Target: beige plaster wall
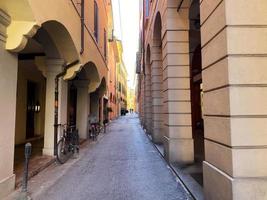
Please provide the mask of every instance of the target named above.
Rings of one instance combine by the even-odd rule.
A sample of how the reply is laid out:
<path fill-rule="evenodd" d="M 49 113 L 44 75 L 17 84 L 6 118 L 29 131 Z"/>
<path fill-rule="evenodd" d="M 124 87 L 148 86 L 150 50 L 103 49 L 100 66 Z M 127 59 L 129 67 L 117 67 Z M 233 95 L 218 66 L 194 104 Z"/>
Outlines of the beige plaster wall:
<path fill-rule="evenodd" d="M 27 81 L 32 81 L 36 83 L 38 88 L 37 98 L 39 102 L 41 107 L 41 111 L 35 115 L 35 136 L 44 136 L 44 125 L 45 103 L 45 79 L 41 72 L 37 68 L 34 63 L 34 60 L 20 60 L 18 63 L 18 73 L 17 92 L 16 115 L 15 144 L 20 144 L 25 142 L 26 136 L 26 127 L 27 105 Z"/>
<path fill-rule="evenodd" d="M 243 1 L 238 0 L 234 1 L 229 0 L 219 1 L 202 0 L 201 6 L 203 73 L 205 137 L 205 154 L 206 160 L 204 164 L 204 185 L 205 195 L 207 200 L 245 199 L 267 199 L 267 190 L 266 167 L 264 155 L 266 155 L 265 124 L 261 124 L 266 118 L 266 100 L 265 86 L 266 80 L 264 66 L 267 51 L 266 40 L 266 27 L 267 23 L 266 18 L 267 2 L 259 0 L 253 2 L 245 0 Z M 221 190 L 222 186 L 226 189 Z"/>
<path fill-rule="evenodd" d="M 97 1 L 99 6 L 99 42 L 96 42 L 93 32 L 93 1 L 85 1 L 85 18 L 84 51 L 82 55 L 80 55 L 81 43 L 81 27 L 79 9 L 80 8 L 74 0 L 74 6 L 71 1 L 59 0 L 55 1 L 51 0 L 44 1 L 38 0 L 24 0 L 17 4 L 7 0 L 3 0 L 0 4 L 0 8 L 1 8 L 11 15 L 13 26 L 10 26 L 10 32 L 12 27 L 12 33 L 8 39 L 8 40 L 17 42 L 19 48 L 14 48 L 13 51 L 18 52 L 27 42 L 27 37 L 31 37 L 33 37 L 36 31 L 39 27 L 48 22 L 55 22 L 59 24 L 55 26 L 46 25 L 46 27 L 65 61 L 70 62 L 79 59 L 82 65 L 92 61 L 97 67 L 98 72 L 100 76 L 100 81 L 103 77 L 107 78 L 107 64 L 104 57 L 104 28 L 108 33 L 107 7 L 109 1 Z M 25 12 L 29 13 L 27 16 L 20 14 Z M 20 26 L 19 22 L 25 24 L 25 26 Z M 58 25 L 63 27 L 65 31 L 59 28 Z M 22 35 L 28 35 L 26 37 L 22 37 Z M 75 9 L 77 7 L 78 11 Z M 13 12 L 15 10 L 18 12 Z M 72 43 L 70 48 L 70 43 Z"/>
<path fill-rule="evenodd" d="M 10 22 L 10 17 L 5 13 L 0 10 L 0 68 L 0 92 L 1 90 L 0 107 L 1 112 L 0 119 L 0 199 L 1 199 L 13 190 L 15 185 L 15 176 L 13 173 L 14 151 L 15 129 L 16 98 L 17 88 L 17 73 L 18 69 L 17 56 L 8 52 L 5 50 L 6 34 L 6 27 Z"/>

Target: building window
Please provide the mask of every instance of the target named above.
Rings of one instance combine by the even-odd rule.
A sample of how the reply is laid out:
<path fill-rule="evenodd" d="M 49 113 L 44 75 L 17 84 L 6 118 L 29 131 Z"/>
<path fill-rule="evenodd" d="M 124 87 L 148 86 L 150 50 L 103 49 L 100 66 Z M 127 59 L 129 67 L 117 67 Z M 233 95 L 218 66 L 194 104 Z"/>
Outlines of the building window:
<path fill-rule="evenodd" d="M 98 37 L 99 33 L 98 34 L 99 24 L 98 10 L 98 6 L 96 1 L 94 1 L 94 34 L 96 41 L 98 41 Z"/>
<path fill-rule="evenodd" d="M 106 60 L 107 58 L 107 34 L 105 28 L 104 30 L 104 56 Z"/>

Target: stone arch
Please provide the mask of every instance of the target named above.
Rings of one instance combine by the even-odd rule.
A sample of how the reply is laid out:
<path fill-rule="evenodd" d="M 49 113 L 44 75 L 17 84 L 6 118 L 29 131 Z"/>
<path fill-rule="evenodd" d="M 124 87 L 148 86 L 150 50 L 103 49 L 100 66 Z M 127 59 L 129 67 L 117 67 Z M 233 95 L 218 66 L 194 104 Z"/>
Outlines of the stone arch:
<path fill-rule="evenodd" d="M 162 42 L 161 43 L 162 29 L 162 21 L 161 14 L 159 11 L 156 15 L 153 28 L 153 46 L 157 45 L 158 47 L 161 46 Z M 157 40 L 159 41 L 154 41 Z"/>
<path fill-rule="evenodd" d="M 73 79 L 77 72 L 81 71 L 80 57 L 73 40 L 67 28 L 61 23 L 55 20 L 48 20 L 39 25 L 33 25 L 32 28 L 31 34 L 23 35 L 19 43 L 17 39 L 10 47 L 10 49 L 6 48 L 11 52 L 18 53 L 19 66 L 23 64 L 24 60 L 30 60 L 33 66 L 37 67 L 42 73 L 46 79 L 45 86 L 39 87 L 37 88 L 45 88 L 43 93 L 46 93 L 44 102 L 42 106 L 42 110 L 45 114 L 40 123 L 43 128 L 40 132 L 44 134 L 44 146 L 43 153 L 47 155 L 54 155 L 54 150 L 53 143 L 55 143 L 54 138 L 52 135 L 54 130 L 54 123 L 53 118 L 55 107 L 53 96 L 54 96 L 55 84 L 55 78 L 59 73 L 63 71 L 63 66 L 70 63 L 76 62 L 77 64 L 68 69 L 65 77 L 65 80 Z M 59 87 L 60 91 L 58 103 L 59 107 L 59 118 L 60 122 L 65 123 L 67 119 L 67 109 L 68 83 L 60 79 Z M 26 78 L 25 75 L 19 73 L 20 78 Z M 16 36 L 11 34 L 9 40 Z M 29 74 L 28 74 L 26 79 L 30 79 Z M 35 93 L 41 92 L 39 90 Z M 23 69 L 20 66 L 19 69 Z"/>
<path fill-rule="evenodd" d="M 101 83 L 100 75 L 98 71 L 98 69 L 94 62 L 90 61 L 91 62 L 86 63 L 81 69 L 77 75 L 78 79 L 83 80 L 87 80 L 88 82 L 88 93 L 94 92 L 98 87 Z"/>
<path fill-rule="evenodd" d="M 17 30 L 24 29 L 23 31 L 19 31 L 15 34 L 11 25 L 7 32 L 10 33 L 10 37 L 8 39 L 6 48 L 10 51 L 19 53 L 24 51 L 32 47 L 32 39 L 37 39 L 42 40 L 42 36 L 41 38 L 40 35 L 44 36 L 44 31 L 50 37 L 50 41 L 52 41 L 60 54 L 61 58 L 68 62 L 72 62 L 79 59 L 79 54 L 77 50 L 71 35 L 67 29 L 63 24 L 58 21 L 54 20 L 49 20 L 44 22 L 40 25 L 34 24 L 22 24 L 23 28 L 18 27 Z M 39 41 L 46 47 L 46 43 L 42 43 L 42 41 Z M 26 33 L 23 32 L 28 32 Z"/>
<path fill-rule="evenodd" d="M 59 22 L 54 20 L 44 22 L 41 26 L 44 30 L 45 29 L 50 36 L 55 45 L 60 53 L 61 56 L 65 61 L 70 63 L 76 60 L 79 60 L 80 57 L 78 52 L 79 52 L 76 48 L 73 40 L 69 32 L 65 26 Z"/>
<path fill-rule="evenodd" d="M 163 102 L 163 77 L 162 54 L 162 39 L 161 41 L 162 33 L 162 25 L 161 14 L 158 12 L 155 19 L 153 29 L 153 34 L 151 52 L 151 85 L 152 107 L 152 140 L 156 143 L 162 143 L 163 141 Z"/>
<path fill-rule="evenodd" d="M 107 78 L 103 77 L 98 88 L 99 92 L 99 95 L 102 96 L 104 95 L 107 90 L 107 84 L 106 79 Z"/>
<path fill-rule="evenodd" d="M 103 99 L 105 92 L 106 94 L 107 88 L 107 84 L 106 79 L 107 78 L 103 77 L 100 83 L 95 91 L 90 93 L 90 116 L 91 116 L 97 120 L 98 122 L 102 122 L 103 118 Z"/>
<path fill-rule="evenodd" d="M 96 90 L 96 89 L 100 83 L 100 77 L 96 66 L 93 62 L 89 61 L 91 62 L 86 63 L 76 75 L 75 78 L 68 82 L 73 83 L 73 86 L 74 84 L 77 91 L 76 106 L 76 125 L 79 131 L 80 137 L 84 139 L 88 138 L 88 131 L 87 133 L 88 127 L 88 116 L 90 113 L 92 108 L 98 106 L 99 102 L 98 103 L 99 95 L 99 90 L 96 91 L 95 94 L 94 98 L 91 99 L 91 95 L 90 94 L 91 92 Z M 97 109 L 94 110 L 96 114 L 97 113 Z M 90 106 L 91 102 L 94 105 Z"/>

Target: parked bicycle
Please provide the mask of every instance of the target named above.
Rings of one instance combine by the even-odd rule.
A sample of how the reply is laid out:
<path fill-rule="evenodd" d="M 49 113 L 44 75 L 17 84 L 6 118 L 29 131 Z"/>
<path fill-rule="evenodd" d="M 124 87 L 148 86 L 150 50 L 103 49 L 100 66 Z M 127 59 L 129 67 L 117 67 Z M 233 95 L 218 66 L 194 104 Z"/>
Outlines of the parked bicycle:
<path fill-rule="evenodd" d="M 75 126 L 69 126 L 66 124 L 63 125 L 59 124 L 60 128 L 61 126 L 62 134 L 61 138 L 57 143 L 57 159 L 59 163 L 64 164 L 73 154 L 78 153 L 79 153 L 79 136 L 78 131 Z"/>
<path fill-rule="evenodd" d="M 99 134 L 101 130 L 101 128 L 100 123 L 90 123 L 89 136 L 89 138 L 93 140 L 94 141 L 96 141 Z"/>

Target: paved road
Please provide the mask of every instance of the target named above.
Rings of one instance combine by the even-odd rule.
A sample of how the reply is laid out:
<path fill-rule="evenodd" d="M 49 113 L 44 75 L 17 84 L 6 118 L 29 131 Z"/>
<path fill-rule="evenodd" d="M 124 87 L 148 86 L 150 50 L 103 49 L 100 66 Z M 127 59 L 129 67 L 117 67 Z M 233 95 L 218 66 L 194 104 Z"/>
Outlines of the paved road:
<path fill-rule="evenodd" d="M 166 164 L 145 135 L 140 126 L 139 121 L 136 115 L 129 115 L 113 122 L 108 128 L 108 133 L 92 148 L 88 148 L 85 155 L 70 168 L 64 176 L 60 179 L 39 198 L 42 200 L 129 200 L 181 200 L 191 199 L 178 181 L 177 183 L 171 171 L 167 168 Z"/>

